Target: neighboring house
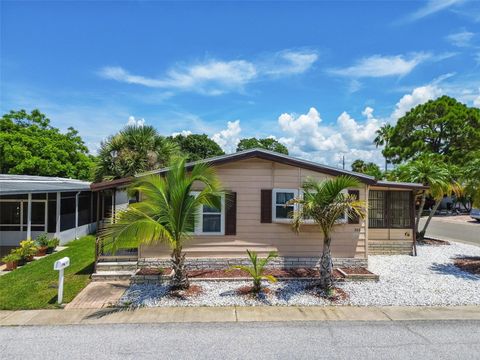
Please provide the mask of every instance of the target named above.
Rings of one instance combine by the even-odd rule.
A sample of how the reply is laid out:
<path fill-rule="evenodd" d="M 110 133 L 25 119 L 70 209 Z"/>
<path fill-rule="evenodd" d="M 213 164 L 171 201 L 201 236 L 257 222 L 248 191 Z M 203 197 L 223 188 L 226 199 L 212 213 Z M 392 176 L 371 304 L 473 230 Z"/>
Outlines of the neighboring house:
<path fill-rule="evenodd" d="M 343 218 L 339 220 L 334 231 L 331 250 L 336 265 L 351 266 L 366 266 L 369 254 L 390 253 L 411 253 L 414 239 L 414 192 L 425 190 L 424 185 L 417 184 L 377 181 L 371 176 L 330 167 L 261 149 L 253 149 L 203 160 L 215 168 L 226 193 L 222 198 L 222 209 L 200 208 L 200 219 L 196 222 L 191 241 L 183 248 L 187 255 L 187 264 L 198 267 L 223 267 L 245 260 L 247 248 L 264 254 L 272 250 L 279 251 L 278 264 L 289 266 L 314 266 L 321 255 L 323 234 L 315 224 L 305 224 L 298 235 L 291 230 L 291 221 L 287 216 L 294 206 L 285 207 L 286 202 L 300 193 L 302 184 L 307 177 L 323 180 L 341 175 L 353 176 L 361 182 L 361 187 L 347 190 L 362 200 L 367 200 L 368 214 L 365 220 Z M 141 246 L 138 250 L 139 265 L 153 264 L 169 265 L 170 252 L 163 244 L 152 246 Z M 93 184 L 92 191 L 100 193 L 123 193 L 133 178 Z M 162 175 L 169 169 L 161 169 L 147 173 Z M 198 162 L 186 164 L 190 169 Z"/>
<path fill-rule="evenodd" d="M 0 247 L 7 248 L 17 246 L 21 240 L 32 239 L 42 233 L 47 233 L 51 237 L 56 237 L 60 239 L 61 244 L 95 231 L 96 224 L 95 211 L 97 207 L 96 200 L 92 195 L 89 182 L 71 179 L 52 177 L 0 174 Z"/>

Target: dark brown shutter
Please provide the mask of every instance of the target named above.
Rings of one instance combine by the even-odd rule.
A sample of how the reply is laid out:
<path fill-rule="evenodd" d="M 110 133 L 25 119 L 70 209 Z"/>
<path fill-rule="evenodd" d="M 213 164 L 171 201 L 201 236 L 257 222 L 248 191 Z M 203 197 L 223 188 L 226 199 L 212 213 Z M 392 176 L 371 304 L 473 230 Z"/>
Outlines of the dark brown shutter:
<path fill-rule="evenodd" d="M 225 235 L 236 235 L 236 230 L 237 208 L 237 196 L 236 192 L 230 192 L 226 194 L 225 199 L 226 214 L 225 215 Z"/>
<path fill-rule="evenodd" d="M 351 224 L 358 224 L 359 222 L 359 217 L 357 214 L 353 214 L 353 216 L 348 218 L 348 223 Z M 355 197 L 356 200 L 359 200 L 359 190 L 348 190 L 348 194 Z"/>
<path fill-rule="evenodd" d="M 272 221 L 272 190 L 270 189 L 262 189 L 261 192 L 261 211 L 260 222 L 263 223 L 271 223 Z"/>

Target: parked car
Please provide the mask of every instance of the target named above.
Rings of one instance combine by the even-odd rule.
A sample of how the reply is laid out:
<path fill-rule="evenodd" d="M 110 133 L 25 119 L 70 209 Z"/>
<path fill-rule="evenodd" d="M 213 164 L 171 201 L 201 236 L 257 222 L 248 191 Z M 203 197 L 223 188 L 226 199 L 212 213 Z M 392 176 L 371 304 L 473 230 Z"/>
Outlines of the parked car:
<path fill-rule="evenodd" d="M 480 222 L 480 208 L 476 208 L 478 209 L 472 209 L 470 213 L 470 217 Z"/>

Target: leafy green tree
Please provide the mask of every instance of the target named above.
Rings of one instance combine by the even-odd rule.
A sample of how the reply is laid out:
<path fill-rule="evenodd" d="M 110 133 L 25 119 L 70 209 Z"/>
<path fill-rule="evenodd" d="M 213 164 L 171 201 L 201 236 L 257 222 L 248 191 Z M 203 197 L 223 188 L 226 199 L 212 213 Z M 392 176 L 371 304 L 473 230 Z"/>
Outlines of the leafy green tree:
<path fill-rule="evenodd" d="M 279 142 L 275 139 L 271 138 L 266 138 L 260 139 L 254 138 L 249 138 L 241 139 L 237 146 L 236 152 L 254 148 L 260 148 L 288 155 L 288 151 L 287 147 Z"/>
<path fill-rule="evenodd" d="M 425 153 L 429 153 L 442 155 L 446 162 L 464 164 L 470 153 L 480 148 L 480 109 L 467 106 L 448 96 L 443 96 L 435 100 L 431 100 L 412 109 L 400 118 L 394 128 L 389 142 L 384 150 L 384 154 L 395 163 L 400 163 L 407 160 L 414 159 Z"/>
<path fill-rule="evenodd" d="M 373 141 L 376 147 L 383 146 L 388 147 L 390 140 L 392 137 L 394 127 L 390 124 L 384 124 L 377 130 L 376 131 L 376 136 Z M 388 167 L 389 159 L 385 154 L 383 149 L 382 152 L 385 158 L 385 172 L 388 172 Z"/>
<path fill-rule="evenodd" d="M 50 119 L 36 109 L 28 113 L 24 110 L 14 111 L 4 114 L 0 120 L 0 173 L 66 177 L 87 180 L 91 179 L 94 161 L 87 148 L 76 130 L 70 126 L 65 134 L 50 125 Z"/>
<path fill-rule="evenodd" d="M 378 165 L 372 162 L 368 162 L 368 163 L 360 159 L 356 159 L 358 160 L 353 161 L 351 166 L 353 171 L 361 173 L 368 175 L 373 176 L 377 179 L 381 179 L 383 176 L 383 174 Z"/>
<path fill-rule="evenodd" d="M 423 239 L 431 219 L 437 210 L 444 195 L 451 193 L 455 189 L 451 174 L 447 165 L 436 155 L 426 154 L 417 159 L 401 165 L 394 172 L 399 180 L 417 183 L 422 183 L 430 188 L 423 192 L 422 191 L 419 209 L 416 217 L 415 228 L 418 240 Z M 427 196 L 432 196 L 436 203 L 430 211 L 429 216 L 422 230 L 419 232 L 419 227 L 420 219 L 424 209 Z"/>
<path fill-rule="evenodd" d="M 95 173 L 95 180 L 99 181 L 112 180 L 132 176 L 139 173 L 163 167 L 167 164 L 171 157 L 178 153 L 177 145 L 158 134 L 157 130 L 152 126 L 128 125 L 117 134 L 110 137 L 101 144 L 96 164 Z"/>
<path fill-rule="evenodd" d="M 216 142 L 212 140 L 205 134 L 191 134 L 186 136 L 182 135 L 178 135 L 173 137 L 168 137 L 168 139 L 172 141 L 178 145 L 183 155 L 187 157 L 187 161 L 193 161 L 200 160 L 216 156 L 224 155 L 224 151 L 221 148 Z"/>
<path fill-rule="evenodd" d="M 185 242 L 191 238 L 191 233 L 199 208 L 204 205 L 214 208 L 220 208 L 221 185 L 214 169 L 206 164 L 196 164 L 190 172 L 185 169 L 186 160 L 181 158 L 170 163 L 170 169 L 165 176 L 152 175 L 140 178 L 131 186 L 131 191 L 136 191 L 142 194 L 143 198 L 141 202 L 132 204 L 125 210 L 117 214 L 113 222 L 100 231 L 100 240 L 111 243 L 114 252 L 118 249 L 141 244 L 151 245 L 159 243 L 167 244 L 172 251 L 171 258 L 174 275 L 172 279 L 172 289 L 184 289 L 189 287 L 189 283 L 185 268 L 185 254 L 182 250 Z M 191 195 L 194 183 L 204 186 L 196 197 Z"/>
<path fill-rule="evenodd" d="M 470 154 L 470 158 L 463 167 L 459 170 L 460 176 L 460 183 L 462 184 L 464 192 L 463 191 L 464 198 L 462 202 L 467 209 L 472 207 L 480 208 L 480 150 Z"/>
<path fill-rule="evenodd" d="M 319 182 L 312 179 L 307 179 L 302 187 L 304 193 L 303 197 L 294 199 L 292 202 L 298 204 L 298 210 L 294 211 L 293 220 L 293 228 L 295 232 L 299 232 L 302 224 L 306 219 L 311 219 L 318 225 L 323 233 L 323 243 L 322 254 L 320 264 L 320 287 L 328 293 L 332 290 L 333 282 L 333 266 L 330 248 L 335 225 L 339 219 L 346 213 L 351 217 L 357 217 L 364 218 L 366 205 L 364 201 L 357 200 L 354 196 L 345 194 L 345 189 L 357 187 L 361 184 L 355 179 L 348 176 L 339 176 L 335 178 Z"/>

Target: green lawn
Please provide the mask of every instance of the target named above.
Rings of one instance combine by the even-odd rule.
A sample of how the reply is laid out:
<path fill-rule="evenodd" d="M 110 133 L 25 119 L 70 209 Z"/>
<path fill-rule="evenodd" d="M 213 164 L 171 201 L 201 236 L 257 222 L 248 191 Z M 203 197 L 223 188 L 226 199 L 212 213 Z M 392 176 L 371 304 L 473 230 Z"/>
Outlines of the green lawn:
<path fill-rule="evenodd" d="M 36 261 L 32 262 L 5 275 L 0 277 L 0 310 L 6 310 L 56 308 L 57 293 L 58 285 L 58 271 L 53 270 L 53 265 L 55 261 L 66 256 L 70 258 L 70 265 L 65 271 L 64 293 L 63 302 L 68 304 L 90 281 L 90 275 L 93 271 L 94 267 L 94 258 L 95 236 L 87 236 L 78 240 L 70 242 L 66 249 Z"/>

